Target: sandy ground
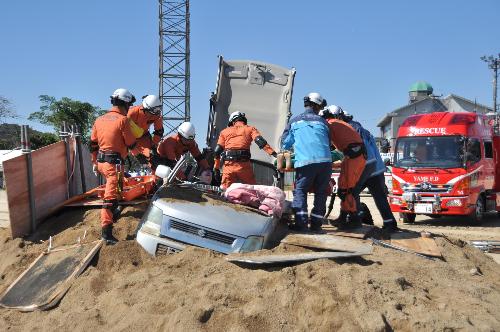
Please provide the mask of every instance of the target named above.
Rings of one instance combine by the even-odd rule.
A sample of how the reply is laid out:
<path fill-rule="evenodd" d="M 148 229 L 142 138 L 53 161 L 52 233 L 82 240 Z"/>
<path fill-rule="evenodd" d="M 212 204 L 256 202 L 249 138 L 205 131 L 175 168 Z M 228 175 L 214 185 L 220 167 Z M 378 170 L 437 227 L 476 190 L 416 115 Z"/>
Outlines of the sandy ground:
<path fill-rule="evenodd" d="M 367 331 L 460 330 L 489 331 L 500 330 L 500 265 L 478 250 L 457 239 L 441 237 L 435 238 L 443 254 L 443 260 L 430 261 L 413 255 L 375 246 L 373 255 L 352 259 L 322 260 L 286 267 L 276 267 L 264 269 L 248 269 L 226 262 L 223 255 L 202 249 L 190 247 L 182 253 L 155 258 L 149 256 L 133 239 L 139 218 L 145 207 L 128 207 L 115 227 L 116 235 L 121 241 L 117 245 L 104 247 L 72 287 L 56 308 L 43 312 L 22 313 L 0 308 L 0 330 L 13 331 L 77 331 L 198 330 L 263 331 L 272 330 Z M 72 244 L 87 229 L 87 241 L 99 238 L 99 210 L 69 209 L 47 221 L 35 235 L 27 239 L 10 239 L 7 230 L 0 228 L 0 293 L 46 248 L 49 235 L 54 235 L 54 245 Z M 440 232 L 443 227 L 459 232 L 469 229 L 487 234 L 497 229 L 488 224 L 478 227 L 468 225 L 444 226 L 437 221 L 418 221 L 412 228 Z M 296 247 L 283 245 L 273 250 L 279 252 L 297 251 Z M 371 208 L 376 223 L 381 223 L 375 209 Z"/>

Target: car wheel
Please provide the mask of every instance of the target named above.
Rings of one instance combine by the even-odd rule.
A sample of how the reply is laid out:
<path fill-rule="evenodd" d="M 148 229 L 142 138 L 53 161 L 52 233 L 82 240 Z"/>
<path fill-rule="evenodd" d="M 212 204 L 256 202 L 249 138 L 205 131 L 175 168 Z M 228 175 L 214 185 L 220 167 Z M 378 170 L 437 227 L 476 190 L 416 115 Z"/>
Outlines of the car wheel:
<path fill-rule="evenodd" d="M 402 220 L 403 218 L 403 223 L 414 223 L 416 218 L 416 214 L 406 213 L 400 213 L 399 215 Z"/>
<path fill-rule="evenodd" d="M 478 199 L 477 200 L 475 208 L 470 215 L 471 220 L 475 223 L 481 223 L 484 217 L 485 207 L 485 203 L 483 195 L 479 195 Z"/>

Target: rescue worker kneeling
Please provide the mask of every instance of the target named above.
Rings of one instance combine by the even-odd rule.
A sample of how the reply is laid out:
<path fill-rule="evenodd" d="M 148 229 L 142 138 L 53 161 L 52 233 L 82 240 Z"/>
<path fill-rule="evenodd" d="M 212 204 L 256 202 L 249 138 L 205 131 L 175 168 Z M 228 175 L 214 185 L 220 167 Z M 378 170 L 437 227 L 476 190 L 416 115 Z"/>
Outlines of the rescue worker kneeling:
<path fill-rule="evenodd" d="M 233 183 L 256 184 L 252 166 L 250 159 L 251 159 L 250 148 L 252 141 L 256 143 L 258 147 L 270 155 L 276 157 L 277 155 L 260 133 L 255 127 L 247 125 L 247 119 L 244 113 L 238 111 L 231 113 L 228 123 L 228 127 L 221 131 L 214 151 L 215 157 L 214 171 L 216 178 L 220 178 L 220 170 L 221 162 L 223 165 L 223 172 L 220 187 L 226 189 Z"/>
<path fill-rule="evenodd" d="M 147 95 L 143 97 L 142 105 L 130 107 L 127 114 L 132 131 L 137 140 L 137 144 L 131 152 L 138 160 L 142 164 L 149 164 L 149 165 L 153 171 L 157 168 L 156 148 L 162 137 L 164 132 L 163 123 L 161 115 L 161 101 L 156 95 Z M 153 137 L 151 137 L 149 130 L 152 123 L 154 127 Z"/>
<path fill-rule="evenodd" d="M 330 129 L 330 139 L 332 144 L 345 155 L 341 163 L 341 168 L 338 180 L 338 189 L 337 194 L 341 200 L 341 216 L 345 215 L 346 219 L 338 220 L 337 226 L 341 229 L 349 229 L 361 227 L 361 220 L 358 214 L 357 203 L 359 195 L 360 181 L 364 182 L 363 178 L 366 162 L 366 150 L 362 138 L 355 129 L 345 122 L 334 118 L 329 111 L 323 110 L 321 114 L 327 121 Z"/>
<path fill-rule="evenodd" d="M 209 169 L 208 163 L 200 151 L 195 140 L 195 127 L 189 122 L 184 122 L 179 127 L 176 135 L 169 136 L 162 140 L 158 146 L 157 151 L 159 155 L 161 163 L 171 168 L 173 168 L 184 153 L 190 152 L 197 162 L 202 172 L 203 171 Z"/>
<path fill-rule="evenodd" d="M 94 170 L 102 174 L 106 180 L 106 184 L 104 196 L 104 202 L 101 212 L 102 239 L 108 244 L 115 244 L 118 240 L 112 235 L 112 226 L 113 222 L 118 216 L 120 212 L 118 205 L 119 192 L 122 186 L 123 172 L 122 168 L 124 159 L 128 156 L 128 150 L 134 147 L 136 140 L 131 131 L 130 125 L 126 115 L 131 104 L 135 101 L 135 97 L 126 89 L 116 89 L 111 98 L 111 102 L 113 106 L 107 113 L 97 118 L 92 129 L 90 147 L 92 155 L 92 161 L 94 165 Z"/>

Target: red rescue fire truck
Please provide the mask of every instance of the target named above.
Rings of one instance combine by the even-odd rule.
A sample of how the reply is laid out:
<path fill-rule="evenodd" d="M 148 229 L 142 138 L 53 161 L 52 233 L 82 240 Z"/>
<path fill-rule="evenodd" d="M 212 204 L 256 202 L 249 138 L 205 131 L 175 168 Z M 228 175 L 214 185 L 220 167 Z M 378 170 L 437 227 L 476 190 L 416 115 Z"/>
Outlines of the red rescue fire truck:
<path fill-rule="evenodd" d="M 439 217 L 443 215 L 468 215 L 475 221 L 480 222 L 485 212 L 500 211 L 500 136 L 496 127 L 485 115 L 467 112 L 436 112 L 433 113 L 413 115 L 406 119 L 399 129 L 394 154 L 392 193 L 389 198 L 392 211 L 399 212 L 404 222 L 414 222 L 417 214 Z"/>

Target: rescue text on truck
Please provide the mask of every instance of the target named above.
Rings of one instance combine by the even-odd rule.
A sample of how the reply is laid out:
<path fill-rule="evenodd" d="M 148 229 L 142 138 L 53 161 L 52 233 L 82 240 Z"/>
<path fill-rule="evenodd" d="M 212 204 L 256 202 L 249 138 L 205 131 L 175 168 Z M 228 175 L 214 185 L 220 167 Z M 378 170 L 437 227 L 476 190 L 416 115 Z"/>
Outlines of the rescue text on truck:
<path fill-rule="evenodd" d="M 481 221 L 485 212 L 500 210 L 500 197 L 498 193 L 499 179 L 499 163 L 500 139 L 494 132 L 489 120 L 486 116 L 467 112 L 453 113 L 447 111 L 410 116 L 400 127 L 395 147 L 393 174 L 393 192 L 389 198 L 392 211 L 399 212 L 404 222 L 413 222 L 417 213 L 437 217 L 444 215 L 468 215 L 476 221 Z"/>

